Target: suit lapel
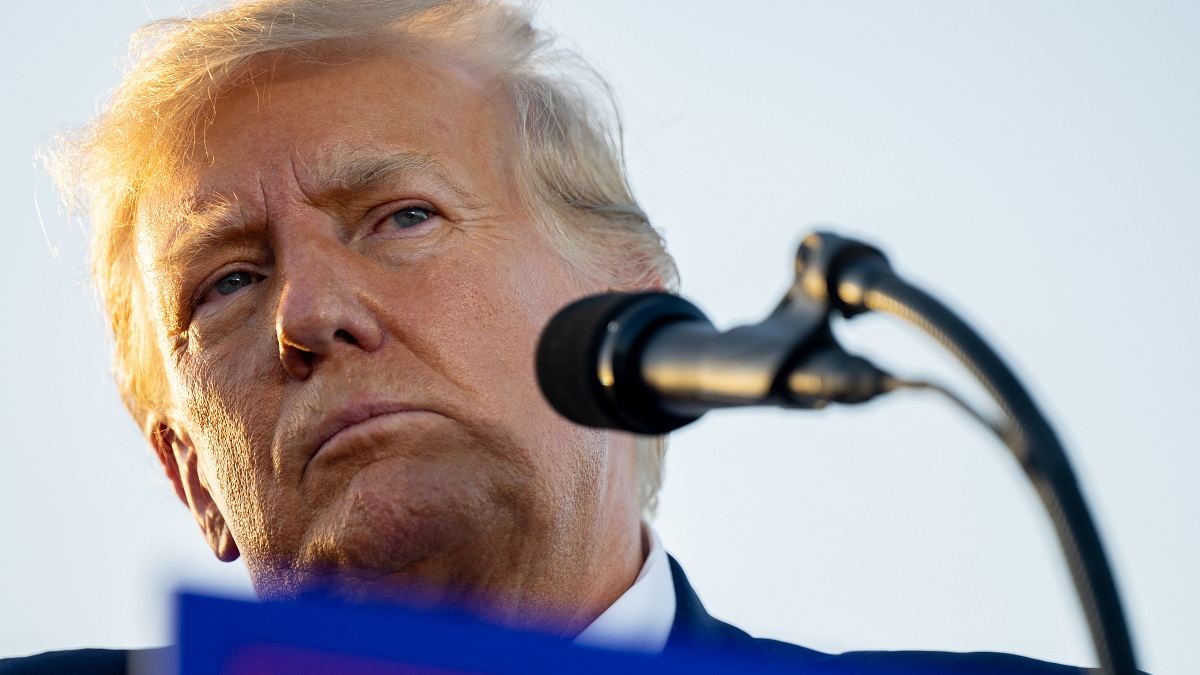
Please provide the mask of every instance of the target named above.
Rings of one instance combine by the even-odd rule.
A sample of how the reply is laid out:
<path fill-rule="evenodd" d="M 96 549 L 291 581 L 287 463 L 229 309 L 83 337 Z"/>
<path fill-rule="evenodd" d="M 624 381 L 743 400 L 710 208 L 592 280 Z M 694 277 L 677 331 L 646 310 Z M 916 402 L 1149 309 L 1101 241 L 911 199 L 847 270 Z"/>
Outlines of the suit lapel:
<path fill-rule="evenodd" d="M 692 587 L 678 562 L 668 555 L 676 597 L 676 611 L 674 623 L 666 644 L 665 651 L 680 649 L 692 651 L 699 649 L 706 650 L 716 649 L 758 652 L 762 651 L 753 637 L 738 628 L 713 618 L 706 610 Z"/>

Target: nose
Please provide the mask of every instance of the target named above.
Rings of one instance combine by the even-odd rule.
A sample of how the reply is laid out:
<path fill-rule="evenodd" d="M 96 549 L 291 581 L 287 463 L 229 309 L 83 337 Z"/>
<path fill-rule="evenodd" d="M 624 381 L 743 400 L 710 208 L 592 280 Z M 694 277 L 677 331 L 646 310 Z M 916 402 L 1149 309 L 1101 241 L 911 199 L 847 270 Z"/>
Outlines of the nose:
<path fill-rule="evenodd" d="M 321 362 L 334 357 L 342 350 L 374 351 L 382 343 L 383 333 L 375 313 L 366 303 L 366 295 L 360 285 L 366 277 L 354 274 L 354 254 L 349 251 L 332 251 L 324 250 L 293 257 L 287 270 L 277 312 L 276 325 L 281 362 L 286 372 L 297 379 L 308 379 Z"/>

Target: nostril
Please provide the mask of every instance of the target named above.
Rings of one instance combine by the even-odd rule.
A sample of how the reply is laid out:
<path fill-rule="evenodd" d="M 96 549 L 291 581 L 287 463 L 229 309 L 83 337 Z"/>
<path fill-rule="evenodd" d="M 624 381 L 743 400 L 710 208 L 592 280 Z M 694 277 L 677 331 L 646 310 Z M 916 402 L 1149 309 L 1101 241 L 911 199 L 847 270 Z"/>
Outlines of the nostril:
<path fill-rule="evenodd" d="M 351 345 L 357 345 L 358 341 L 350 333 L 343 329 L 339 329 L 334 334 L 334 338 L 337 340 L 341 340 Z"/>

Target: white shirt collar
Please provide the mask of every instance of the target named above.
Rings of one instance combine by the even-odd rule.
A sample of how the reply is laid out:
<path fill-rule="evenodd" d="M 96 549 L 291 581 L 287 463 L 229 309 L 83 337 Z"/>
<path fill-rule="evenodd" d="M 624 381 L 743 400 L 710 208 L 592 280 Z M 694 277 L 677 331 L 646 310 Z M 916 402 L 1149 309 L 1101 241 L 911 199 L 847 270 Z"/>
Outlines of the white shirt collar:
<path fill-rule="evenodd" d="M 658 654 L 665 646 L 675 618 L 676 600 L 673 580 L 667 555 L 656 533 L 648 523 L 642 523 L 643 533 L 649 539 L 650 549 L 633 585 L 574 639 L 574 643 L 588 646 Z"/>

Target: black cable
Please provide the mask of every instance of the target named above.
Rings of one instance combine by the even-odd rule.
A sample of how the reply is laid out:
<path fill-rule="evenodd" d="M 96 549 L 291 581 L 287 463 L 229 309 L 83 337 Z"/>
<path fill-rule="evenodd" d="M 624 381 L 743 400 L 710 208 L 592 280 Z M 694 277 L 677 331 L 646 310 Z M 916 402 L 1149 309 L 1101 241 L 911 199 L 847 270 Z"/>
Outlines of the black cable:
<path fill-rule="evenodd" d="M 901 389 L 932 391 L 942 396 L 983 426 L 991 430 L 1002 442 L 1006 442 L 1007 431 L 1005 425 L 989 418 L 982 412 L 970 405 L 965 399 L 946 387 L 931 381 L 903 379 L 889 376 L 885 381 L 883 387 L 886 392 Z"/>
<path fill-rule="evenodd" d="M 867 263 L 854 270 L 847 269 L 837 290 L 841 300 L 853 306 L 888 313 L 912 323 L 949 349 L 980 381 L 1010 420 L 1010 424 L 994 427 L 1025 470 L 1046 507 L 1053 522 L 1089 626 L 1102 672 L 1111 675 L 1131 675 L 1136 673 L 1135 656 L 1113 576 L 1100 539 L 1070 465 L 1057 436 L 1019 381 L 994 351 L 978 334 L 939 301 L 899 278 L 885 264 Z"/>

